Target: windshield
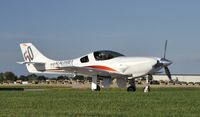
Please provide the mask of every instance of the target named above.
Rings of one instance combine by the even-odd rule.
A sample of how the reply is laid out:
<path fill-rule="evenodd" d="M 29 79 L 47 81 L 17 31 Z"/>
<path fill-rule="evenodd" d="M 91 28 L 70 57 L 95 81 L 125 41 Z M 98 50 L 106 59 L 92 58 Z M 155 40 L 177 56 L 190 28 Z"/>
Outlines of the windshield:
<path fill-rule="evenodd" d="M 113 51 L 109 51 L 105 50 L 103 51 L 98 51 L 94 52 L 94 58 L 97 60 L 107 60 L 118 57 L 123 56 L 125 56 L 121 54 Z"/>

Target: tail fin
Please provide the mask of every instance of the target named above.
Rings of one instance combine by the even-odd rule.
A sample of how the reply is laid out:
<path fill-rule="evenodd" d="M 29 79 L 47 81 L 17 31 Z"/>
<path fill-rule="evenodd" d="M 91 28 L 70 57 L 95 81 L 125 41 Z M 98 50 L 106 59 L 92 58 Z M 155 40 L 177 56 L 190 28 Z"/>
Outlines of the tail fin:
<path fill-rule="evenodd" d="M 39 51 L 32 43 L 22 43 L 21 42 L 20 47 L 22 51 L 23 57 L 25 62 L 45 62 L 51 60 L 46 57 L 40 52 Z"/>
<path fill-rule="evenodd" d="M 26 66 L 29 72 L 33 73 L 37 73 L 45 70 L 45 63 L 51 61 L 53 60 L 51 60 L 46 57 L 41 53 L 39 51 L 32 43 L 21 43 L 20 46 L 24 60 L 25 61 L 20 63 L 26 64 Z"/>

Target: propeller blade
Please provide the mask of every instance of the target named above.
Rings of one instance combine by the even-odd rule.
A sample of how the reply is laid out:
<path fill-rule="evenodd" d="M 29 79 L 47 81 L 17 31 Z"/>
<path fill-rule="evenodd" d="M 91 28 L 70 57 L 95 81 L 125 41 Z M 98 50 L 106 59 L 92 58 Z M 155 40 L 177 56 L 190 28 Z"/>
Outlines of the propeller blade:
<path fill-rule="evenodd" d="M 164 56 L 164 60 L 166 57 L 166 53 L 168 40 L 167 39 L 165 43 Z"/>
<path fill-rule="evenodd" d="M 170 71 L 168 67 L 164 67 L 166 75 L 167 75 L 170 81 L 172 80 Z"/>
<path fill-rule="evenodd" d="M 161 65 L 158 59 L 157 62 L 153 67 L 156 68 L 160 67 Z"/>

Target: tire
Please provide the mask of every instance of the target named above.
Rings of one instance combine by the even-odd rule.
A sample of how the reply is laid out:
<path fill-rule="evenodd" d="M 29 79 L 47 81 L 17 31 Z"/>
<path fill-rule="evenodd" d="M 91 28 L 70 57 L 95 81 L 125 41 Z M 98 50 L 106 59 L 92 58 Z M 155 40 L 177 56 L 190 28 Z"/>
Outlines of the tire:
<path fill-rule="evenodd" d="M 136 87 L 134 86 L 129 86 L 127 89 L 128 92 L 135 92 L 136 91 Z"/>
<path fill-rule="evenodd" d="M 100 91 L 101 89 L 99 85 L 97 85 L 97 87 L 95 91 Z"/>

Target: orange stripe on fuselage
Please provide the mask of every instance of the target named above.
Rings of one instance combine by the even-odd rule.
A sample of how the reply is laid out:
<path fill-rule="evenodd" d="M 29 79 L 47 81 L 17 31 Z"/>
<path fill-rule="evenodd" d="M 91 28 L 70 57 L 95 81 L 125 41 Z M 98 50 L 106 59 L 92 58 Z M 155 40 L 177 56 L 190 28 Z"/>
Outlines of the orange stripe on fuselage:
<path fill-rule="evenodd" d="M 97 65 L 94 65 L 90 66 L 85 66 L 88 67 L 102 70 L 111 71 L 117 71 L 114 69 L 109 67 Z"/>

